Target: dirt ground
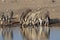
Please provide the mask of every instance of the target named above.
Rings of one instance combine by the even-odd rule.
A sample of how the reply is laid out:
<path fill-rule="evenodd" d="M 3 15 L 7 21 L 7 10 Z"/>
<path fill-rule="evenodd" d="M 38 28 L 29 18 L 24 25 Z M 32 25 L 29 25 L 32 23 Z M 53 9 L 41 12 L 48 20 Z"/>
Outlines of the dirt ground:
<path fill-rule="evenodd" d="M 50 12 L 50 17 L 53 18 L 59 18 L 60 20 L 60 0 L 0 0 L 0 11 L 3 11 L 11 9 L 12 10 L 18 10 L 30 8 L 33 9 L 37 9 L 41 8 L 48 7 L 48 9 Z M 53 1 L 54 1 L 54 2 L 53 3 Z"/>

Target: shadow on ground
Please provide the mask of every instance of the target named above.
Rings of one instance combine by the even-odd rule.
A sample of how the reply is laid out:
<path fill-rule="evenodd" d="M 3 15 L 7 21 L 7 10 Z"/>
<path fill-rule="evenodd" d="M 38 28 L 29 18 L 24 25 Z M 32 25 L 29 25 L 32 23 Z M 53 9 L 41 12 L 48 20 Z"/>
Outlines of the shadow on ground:
<path fill-rule="evenodd" d="M 50 19 L 50 24 L 53 24 L 60 23 L 60 19 Z"/>

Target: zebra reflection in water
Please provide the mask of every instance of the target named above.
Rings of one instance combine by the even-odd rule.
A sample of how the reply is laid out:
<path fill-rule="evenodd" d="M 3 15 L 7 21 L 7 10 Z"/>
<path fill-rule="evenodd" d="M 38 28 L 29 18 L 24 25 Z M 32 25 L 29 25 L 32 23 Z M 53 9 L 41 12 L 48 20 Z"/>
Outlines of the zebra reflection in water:
<path fill-rule="evenodd" d="M 3 40 L 13 40 L 13 31 L 9 28 L 2 28 L 2 34 Z"/>

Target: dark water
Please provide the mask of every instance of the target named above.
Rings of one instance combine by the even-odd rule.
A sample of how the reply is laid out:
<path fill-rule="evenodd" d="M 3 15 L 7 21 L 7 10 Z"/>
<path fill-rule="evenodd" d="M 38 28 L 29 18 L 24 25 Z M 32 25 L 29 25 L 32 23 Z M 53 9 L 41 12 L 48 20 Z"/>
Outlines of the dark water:
<path fill-rule="evenodd" d="M 25 39 L 21 32 L 19 27 L 14 27 L 10 28 L 6 28 L 8 29 L 4 28 L 2 28 L 4 29 L 0 28 L 0 40 L 25 40 Z M 60 40 L 60 28 L 58 27 L 56 28 L 50 28 L 50 36 L 49 40 Z"/>

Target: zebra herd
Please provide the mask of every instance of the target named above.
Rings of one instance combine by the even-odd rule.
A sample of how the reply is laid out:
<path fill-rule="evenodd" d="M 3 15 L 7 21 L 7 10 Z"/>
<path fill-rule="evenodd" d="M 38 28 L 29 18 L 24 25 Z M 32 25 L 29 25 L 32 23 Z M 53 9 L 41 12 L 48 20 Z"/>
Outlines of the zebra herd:
<path fill-rule="evenodd" d="M 42 26 L 49 26 L 50 22 L 49 11 L 47 11 L 44 15 L 44 13 L 40 13 L 40 10 L 36 11 L 37 12 L 33 11 L 29 10 L 29 11 L 24 14 L 23 15 L 24 11 L 22 14 L 20 18 L 20 23 L 23 27 L 27 26 L 25 27 L 30 26 L 34 26 L 32 27 L 37 26 L 35 27 Z M 41 15 L 43 14 L 43 16 Z"/>
<path fill-rule="evenodd" d="M 23 27 L 24 24 L 25 26 L 28 25 L 26 26 L 32 25 L 37 26 L 41 25 L 39 26 L 49 26 L 50 22 L 49 11 L 45 11 L 44 9 L 44 11 L 38 10 L 33 11 L 30 9 L 28 9 L 28 10 L 24 12 L 21 14 L 20 15 L 22 16 L 17 16 L 21 18 L 19 18 L 20 20 L 20 25 L 21 23 Z M 3 14 L 1 18 L 0 19 L 2 25 L 4 20 L 5 23 L 5 21 L 10 22 L 11 22 L 11 19 L 15 19 L 13 17 L 14 12 L 13 14 L 13 11 L 11 11 L 11 15 L 9 17 L 8 14 L 6 18 L 3 12 Z M 45 12 L 45 13 L 44 14 L 44 12 Z"/>

